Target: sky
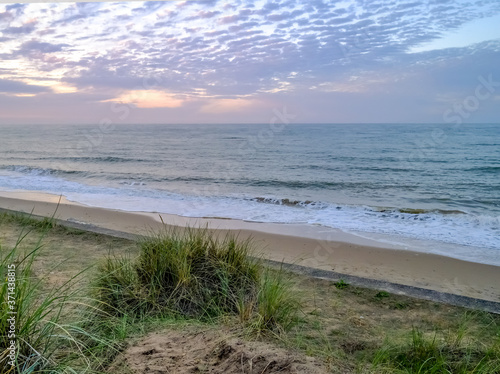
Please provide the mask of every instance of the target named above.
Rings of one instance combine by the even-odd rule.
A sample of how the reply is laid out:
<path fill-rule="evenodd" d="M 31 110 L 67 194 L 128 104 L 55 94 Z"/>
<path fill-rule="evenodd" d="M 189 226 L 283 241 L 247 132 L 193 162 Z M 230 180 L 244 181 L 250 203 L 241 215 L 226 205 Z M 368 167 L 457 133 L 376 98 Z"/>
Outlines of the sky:
<path fill-rule="evenodd" d="M 431 0 L 427 1 L 355 0 L 202 0 L 186 1 L 0 4 L 0 124 L 32 124 L 263 123 L 275 122 L 277 113 L 287 113 L 289 120 L 301 123 L 421 123 L 500 122 L 500 2 L 496 0 Z"/>

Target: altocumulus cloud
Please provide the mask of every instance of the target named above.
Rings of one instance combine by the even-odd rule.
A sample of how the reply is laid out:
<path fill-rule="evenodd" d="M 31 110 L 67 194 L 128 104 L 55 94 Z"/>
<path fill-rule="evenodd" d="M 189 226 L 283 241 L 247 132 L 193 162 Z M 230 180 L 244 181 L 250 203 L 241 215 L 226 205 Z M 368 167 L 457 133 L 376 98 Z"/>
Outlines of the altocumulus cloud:
<path fill-rule="evenodd" d="M 15 119 L 30 98 L 19 94 L 43 95 L 44 106 L 55 106 L 54 121 L 65 122 L 72 118 L 70 112 L 83 106 L 95 108 L 77 122 L 88 122 L 106 114 L 111 104 L 123 104 L 135 109 L 129 121 L 160 122 L 260 122 L 269 120 L 269 107 L 293 106 L 304 121 L 327 122 L 438 121 L 445 108 L 468 93 L 479 74 L 492 74 L 500 80 L 499 41 L 486 38 L 481 42 L 458 48 L 443 48 L 417 53 L 413 52 L 416 47 L 439 39 L 446 33 L 500 13 L 500 3 L 495 0 L 477 1 L 472 5 L 465 1 L 408 1 L 242 0 L 236 1 L 212 0 L 208 1 L 177 1 L 134 3 L 72 3 L 0 5 L 1 93 L 11 96 L 8 107 L 0 105 L 0 109 Z M 489 112 L 485 104 L 481 120 L 498 120 L 498 113 Z M 58 105 L 64 96 L 65 108 Z"/>

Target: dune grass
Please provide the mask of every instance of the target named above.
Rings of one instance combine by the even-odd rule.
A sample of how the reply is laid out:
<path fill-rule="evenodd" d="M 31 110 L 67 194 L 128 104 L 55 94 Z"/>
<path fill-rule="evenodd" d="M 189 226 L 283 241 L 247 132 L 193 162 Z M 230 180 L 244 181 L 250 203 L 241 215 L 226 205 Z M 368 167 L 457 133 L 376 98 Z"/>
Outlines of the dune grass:
<path fill-rule="evenodd" d="M 140 316 L 162 315 L 209 320 L 229 314 L 238 315 L 240 319 L 260 332 L 285 330 L 293 323 L 300 306 L 287 286 L 284 273 L 280 271 L 272 273 L 266 270 L 260 260 L 251 256 L 253 252 L 252 241 L 239 239 L 231 234 L 221 238 L 206 229 L 187 228 L 183 230 L 169 230 L 158 233 L 153 233 L 140 241 L 140 255 L 134 259 L 122 257 L 108 257 L 99 265 L 99 275 L 95 284 L 96 297 L 101 303 L 102 307 L 107 313 L 117 316 L 127 315 Z"/>
<path fill-rule="evenodd" d="M 44 372 L 50 369 L 65 373 L 67 360 L 79 356 L 85 360 L 82 350 L 83 346 L 76 336 L 81 333 L 81 329 L 76 325 L 62 324 L 62 314 L 69 304 L 77 301 L 78 287 L 74 287 L 79 275 L 76 275 L 61 285 L 49 289 L 45 288 L 43 275 L 33 273 L 33 265 L 43 247 L 42 243 L 48 231 L 54 227 L 54 222 L 50 219 L 39 221 L 24 216 L 19 222 L 23 225 L 16 242 L 12 248 L 3 248 L 0 244 L 0 270 L 3 281 L 0 287 L 0 371 L 7 373 L 33 373 Z M 30 246 L 23 248 L 23 242 L 33 229 L 38 229 L 40 238 Z"/>
<path fill-rule="evenodd" d="M 256 299 L 255 315 L 251 322 L 250 329 L 260 335 L 269 331 L 277 331 L 279 333 L 287 332 L 298 320 L 298 313 L 301 309 L 301 303 L 297 291 L 294 287 L 293 279 L 289 273 L 284 272 L 282 268 L 275 270 L 267 268 L 262 271 Z"/>

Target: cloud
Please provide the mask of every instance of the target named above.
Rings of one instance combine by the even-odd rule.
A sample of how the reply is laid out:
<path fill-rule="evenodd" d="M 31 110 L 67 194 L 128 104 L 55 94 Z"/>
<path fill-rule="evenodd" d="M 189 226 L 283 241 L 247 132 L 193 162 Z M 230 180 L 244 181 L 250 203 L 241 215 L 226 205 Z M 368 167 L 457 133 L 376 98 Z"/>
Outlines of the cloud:
<path fill-rule="evenodd" d="M 110 110 L 110 104 L 100 102 L 104 99 L 103 95 L 95 94 L 80 93 L 54 94 L 48 92 L 41 95 L 2 95 L 0 92 L 0 111 L 2 114 L 2 119 L 4 123 L 26 123 L 30 124 L 37 123 L 56 124 L 54 123 L 66 124 L 71 123 L 76 124 L 80 124 L 84 121 L 88 123 L 99 123 L 99 121 L 113 114 Z"/>
<path fill-rule="evenodd" d="M 87 22 L 91 19 L 96 17 L 101 14 L 107 14 L 106 10 L 100 12 L 100 10 L 104 3 L 98 2 L 77 2 L 63 8 L 62 15 L 58 18 L 53 19 L 50 25 L 52 27 L 69 25 L 74 24 L 82 24 L 81 20 L 87 20 Z M 58 15 L 60 14 L 58 11 Z"/>
<path fill-rule="evenodd" d="M 228 24 L 235 23 L 241 20 L 241 19 L 239 15 L 232 15 L 230 16 L 226 16 L 222 17 L 219 19 L 219 23 L 223 25 Z"/>
<path fill-rule="evenodd" d="M 244 3 L 235 3 L 231 12 L 199 7 L 201 2 L 163 3 L 150 2 L 125 15 L 137 24 L 128 36 L 122 34 L 123 25 L 118 23 L 109 30 L 94 34 L 86 33 L 78 39 L 89 44 L 98 36 L 102 41 L 120 38 L 141 45 L 134 48 L 135 57 L 129 47 L 126 51 L 110 44 L 99 62 L 94 58 L 82 57 L 80 65 L 87 61 L 86 69 L 80 70 L 80 77 L 71 76 L 74 81 L 86 82 L 95 87 L 108 84 L 117 88 L 123 82 L 123 88 L 130 88 L 130 82 L 140 80 L 133 65 L 140 64 L 141 68 L 174 69 L 180 71 L 183 78 L 177 77 L 174 88 L 185 88 L 195 81 L 209 85 L 213 83 L 234 80 L 228 91 L 234 92 L 234 88 L 241 81 L 241 93 L 247 93 L 251 84 L 241 72 L 250 67 L 256 82 L 268 79 L 273 75 L 286 75 L 293 69 L 306 69 L 320 71 L 323 67 L 339 65 L 335 69 L 340 72 L 349 68 L 345 60 L 358 65 L 378 61 L 406 50 L 408 41 L 413 44 L 435 37 L 436 33 L 413 31 L 418 25 L 412 21 L 402 22 L 399 16 L 390 13 L 399 9 L 397 3 L 384 8 L 374 7 L 370 2 L 362 3 L 378 23 L 375 28 L 372 18 L 359 19 L 356 8 L 334 9 L 323 1 L 267 1 L 261 9 L 261 14 Z M 76 21 L 75 16 L 91 19 L 91 15 L 103 9 L 97 6 L 84 5 L 68 8 L 63 19 Z M 141 23 L 140 11 L 165 20 L 151 25 Z M 212 23 L 208 24 L 182 23 L 201 19 L 215 20 L 219 27 Z M 215 77 L 206 70 L 220 71 L 218 79 L 207 81 L 207 77 Z M 406 4 L 406 8 L 415 12 L 420 7 L 416 4 Z M 136 42 L 130 35 L 138 35 L 142 40 L 141 44 Z M 172 34 L 169 39 L 158 37 L 163 35 Z M 224 91 L 219 85 L 214 92 Z M 171 13 L 176 9 L 177 14 L 172 18 Z M 122 9 L 124 5 L 116 5 L 116 9 Z M 114 5 L 107 10 L 112 13 Z M 112 72 L 105 67 L 114 67 Z M 162 43 L 164 48 L 157 48 Z M 123 74 L 116 74 L 119 69 Z"/>
<path fill-rule="evenodd" d="M 195 19 L 196 18 L 204 18 L 202 19 L 212 18 L 217 15 L 220 14 L 220 11 L 199 11 L 196 15 Z"/>
<path fill-rule="evenodd" d="M 149 98 L 133 104 L 140 110 L 186 108 L 196 101 L 203 113 L 235 113 L 264 104 L 257 97 L 264 94 L 285 95 L 366 95 L 370 92 L 400 92 L 425 79 L 435 81 L 422 86 L 427 94 L 446 89 L 460 95 L 474 79 L 469 72 L 496 68 L 481 62 L 495 59 L 498 47 L 491 44 L 461 49 L 444 49 L 423 53 L 408 54 L 414 47 L 441 37 L 445 31 L 454 30 L 470 20 L 476 20 L 500 9 L 497 1 L 476 2 L 473 7 L 457 1 L 432 1 L 428 2 L 352 0 L 340 2 L 318 0 L 232 1 L 202 1 L 127 3 L 92 3 L 8 6 L 0 14 L 0 21 L 7 31 L 0 39 L 3 53 L 0 57 L 8 64 L 0 77 L 21 79 L 25 75 L 50 75 L 53 79 L 82 91 L 106 93 L 104 101 L 112 98 L 131 99 L 135 92 Z M 155 86 L 145 92 L 144 78 L 154 77 Z M 200 89 L 213 99 L 201 104 Z"/>
<path fill-rule="evenodd" d="M 66 44 L 54 44 L 38 41 L 33 39 L 24 43 L 15 50 L 10 53 L 0 54 L 0 58 L 4 60 L 16 60 L 20 58 L 26 58 L 32 61 L 36 60 L 39 61 L 44 62 L 47 64 L 37 66 L 38 68 L 45 71 L 57 68 L 65 67 L 66 59 L 57 57 L 53 53 L 62 51 L 62 50 L 70 45 Z"/>
<path fill-rule="evenodd" d="M 237 98 L 235 99 L 213 99 L 208 102 L 201 107 L 200 112 L 205 113 L 216 114 L 232 112 L 239 112 L 248 109 L 257 104 L 256 100 L 248 99 Z"/>
<path fill-rule="evenodd" d="M 7 11 L 5 12 L 0 12 L 0 22 L 10 21 L 10 20 L 14 19 L 14 15 L 11 12 Z"/>
<path fill-rule="evenodd" d="M 17 35 L 24 34 L 29 34 L 33 32 L 36 28 L 36 21 L 32 21 L 27 23 L 26 23 L 21 26 L 12 26 L 5 28 L 1 30 L 3 34 Z"/>
<path fill-rule="evenodd" d="M 109 101 L 128 104 L 132 104 L 139 108 L 175 108 L 183 105 L 184 101 L 174 95 L 158 90 L 130 90 L 123 93 L 115 99 L 105 100 L 105 102 Z"/>
<path fill-rule="evenodd" d="M 272 1 L 268 0 L 262 7 L 262 8 L 255 12 L 260 15 L 264 15 L 268 14 L 273 11 L 276 11 L 280 9 L 280 2 L 278 1 Z"/>
<path fill-rule="evenodd" d="M 22 10 L 26 8 L 27 4 L 23 4 L 17 3 L 19 4 L 14 4 L 6 5 L 6 8 L 4 8 L 8 11 L 13 10 L 19 11 Z"/>
<path fill-rule="evenodd" d="M 83 13 L 78 13 L 80 14 L 74 14 L 58 20 L 53 23 L 52 26 L 56 26 L 59 24 L 69 24 L 73 22 L 78 20 L 82 20 L 87 18 L 87 15 Z"/>
<path fill-rule="evenodd" d="M 53 44 L 39 41 L 35 40 L 31 40 L 22 44 L 16 53 L 22 55 L 29 55 L 33 53 L 51 53 L 58 52 L 69 46 L 68 44 Z"/>
<path fill-rule="evenodd" d="M 30 85 L 19 81 L 3 79 L 0 79 L 0 93 L 9 94 L 34 94 L 51 91 L 47 87 L 36 85 Z"/>

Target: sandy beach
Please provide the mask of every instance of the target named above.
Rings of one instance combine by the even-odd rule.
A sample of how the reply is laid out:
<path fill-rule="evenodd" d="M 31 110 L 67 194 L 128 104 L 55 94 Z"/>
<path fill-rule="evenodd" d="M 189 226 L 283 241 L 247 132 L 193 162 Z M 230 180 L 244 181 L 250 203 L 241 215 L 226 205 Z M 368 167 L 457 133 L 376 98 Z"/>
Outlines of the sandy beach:
<path fill-rule="evenodd" d="M 54 216 L 59 219 L 140 235 L 162 227 L 161 219 L 167 226 L 194 227 L 199 226 L 219 230 L 223 233 L 227 231 L 238 232 L 241 238 L 252 237 L 265 258 L 305 266 L 373 279 L 492 301 L 500 301 L 500 267 L 464 261 L 434 254 L 420 253 L 384 243 L 358 237 L 338 230 L 308 225 L 291 225 L 259 223 L 217 218 L 189 218 L 172 215 L 155 213 L 128 212 L 91 207 L 73 203 L 62 197 L 46 194 L 26 192 L 1 192 L 0 197 L 0 208 L 29 213 L 41 216 Z"/>

